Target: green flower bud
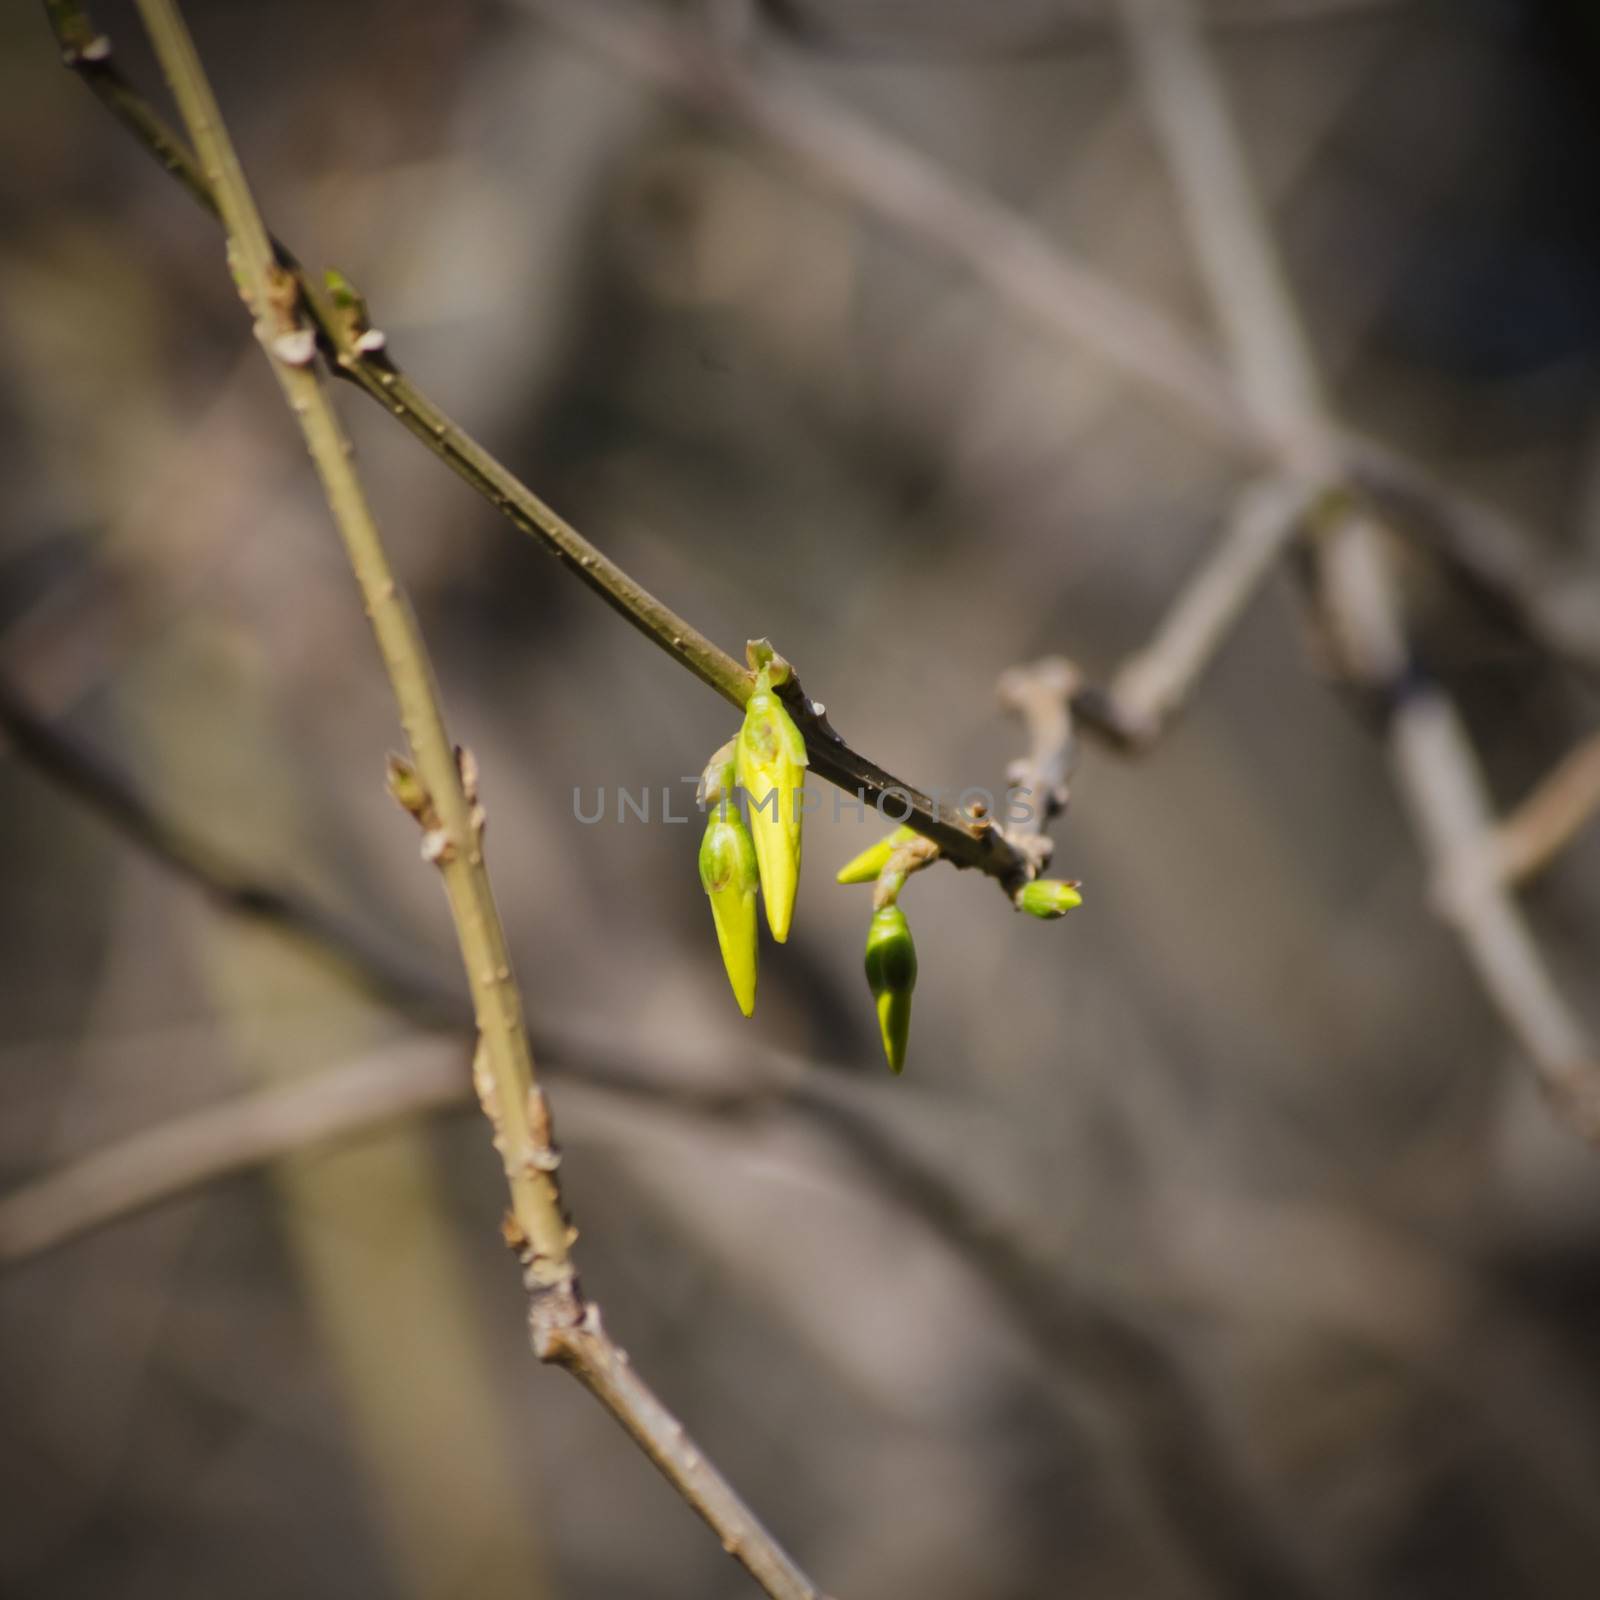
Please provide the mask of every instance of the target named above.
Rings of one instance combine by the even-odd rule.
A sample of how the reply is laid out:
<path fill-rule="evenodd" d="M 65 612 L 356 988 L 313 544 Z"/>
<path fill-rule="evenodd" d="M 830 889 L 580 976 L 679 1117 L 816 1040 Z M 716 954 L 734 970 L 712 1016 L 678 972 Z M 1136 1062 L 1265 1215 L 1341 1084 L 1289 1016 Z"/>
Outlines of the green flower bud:
<path fill-rule="evenodd" d="M 1025 884 L 1016 898 L 1019 909 L 1041 919 L 1052 919 L 1060 917 L 1083 903 L 1077 883 L 1060 880 L 1040 879 Z"/>
<path fill-rule="evenodd" d="M 756 856 L 769 926 L 777 942 L 787 940 L 797 888 L 801 854 L 802 798 L 808 757 L 802 735 L 771 686 L 771 667 L 763 667 L 757 675 L 756 689 L 747 703 L 745 720 L 738 736 L 735 755 L 736 779 L 748 797 Z"/>
<path fill-rule="evenodd" d="M 758 942 L 756 905 L 757 867 L 754 844 L 735 806 L 723 803 L 711 812 L 699 852 L 698 865 L 702 885 L 709 898 L 721 954 L 736 1001 L 745 1017 L 753 1013 L 757 976 Z"/>
<path fill-rule="evenodd" d="M 843 885 L 871 882 L 877 879 L 896 849 L 918 837 L 914 829 L 902 825 L 877 843 L 862 851 L 837 872 L 836 882 Z"/>
<path fill-rule="evenodd" d="M 867 935 L 865 966 L 867 979 L 874 997 L 884 1050 L 890 1070 L 897 1074 L 903 1070 L 909 1027 L 911 1001 L 917 975 L 916 953 L 905 914 L 894 904 L 875 911 Z"/>

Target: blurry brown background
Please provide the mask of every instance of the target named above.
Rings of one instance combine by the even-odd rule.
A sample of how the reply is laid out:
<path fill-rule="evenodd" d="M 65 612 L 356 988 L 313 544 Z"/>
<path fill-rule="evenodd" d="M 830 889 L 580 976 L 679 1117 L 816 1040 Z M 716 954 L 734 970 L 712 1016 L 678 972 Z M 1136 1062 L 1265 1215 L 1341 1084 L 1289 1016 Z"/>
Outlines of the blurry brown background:
<path fill-rule="evenodd" d="M 356 394 L 340 392 L 375 502 L 436 654 L 448 710 L 483 767 L 494 877 L 551 1081 L 585 1283 L 642 1369 L 810 1571 L 838 1596 L 1591 1596 L 1600 1559 L 1600 1165 L 1554 1122 L 1427 900 L 1425 876 L 1370 729 L 1318 674 L 1290 574 L 1275 577 L 1172 737 L 1136 765 L 1087 749 L 1056 853 L 1088 904 L 1059 925 L 1011 916 L 989 882 L 940 868 L 906 891 L 923 967 L 905 1080 L 886 1080 L 859 966 L 867 891 L 833 888 L 832 871 L 872 836 L 823 797 L 789 946 L 766 950 L 755 1021 L 732 1007 L 696 875 L 694 826 L 576 821 L 572 792 L 673 787 L 674 805 L 734 719 Z M 1104 672 L 1141 641 L 1217 529 L 1239 473 L 1170 413 L 1008 311 L 956 269 L 716 116 L 655 92 L 516 5 L 210 3 L 190 17 L 267 216 L 308 262 L 338 264 L 365 290 L 400 362 L 607 552 L 726 647 L 768 633 L 855 746 L 922 786 L 998 785 L 1020 739 L 992 698 L 1002 668 L 1048 650 Z M 735 1596 L 748 1583 L 598 1408 L 527 1354 L 522 1291 L 498 1241 L 499 1177 L 480 1118 L 465 1108 L 207 1188 L 0 1278 L 0 1588 L 21 1596 Z M 37 710 L 125 767 L 163 810 L 265 876 L 316 897 L 449 989 L 460 983 L 443 898 L 379 780 L 399 731 L 326 511 L 231 290 L 213 227 L 65 72 L 33 7 L 0 20 L 0 671 Z M 1527 520 L 1576 571 L 1600 557 L 1594 358 L 1600 335 L 1600 29 L 1588 0 L 1219 4 L 1211 36 L 1340 411 Z M 330 963 L 208 903 L 9 753 L 0 762 L 0 1177 L 9 1185 L 189 1107 L 346 1062 L 462 1051 L 361 993 Z M 1111 8 L 1033 0 L 783 0 L 745 16 L 743 44 L 1020 210 L 1119 282 L 1215 337 Z M 1593 698 L 1487 610 L 1418 559 L 1405 569 L 1426 654 L 1460 698 L 1504 805 L 1592 723 Z M 1600 839 L 1590 835 L 1527 900 L 1554 972 L 1594 1024 Z M 776 1076 L 787 1088 L 743 1111 L 674 1102 L 682 1085 L 737 1087 Z M 97 9 L 129 72 L 157 87 L 129 6 Z M 621 1063 L 660 1094 L 583 1082 Z"/>

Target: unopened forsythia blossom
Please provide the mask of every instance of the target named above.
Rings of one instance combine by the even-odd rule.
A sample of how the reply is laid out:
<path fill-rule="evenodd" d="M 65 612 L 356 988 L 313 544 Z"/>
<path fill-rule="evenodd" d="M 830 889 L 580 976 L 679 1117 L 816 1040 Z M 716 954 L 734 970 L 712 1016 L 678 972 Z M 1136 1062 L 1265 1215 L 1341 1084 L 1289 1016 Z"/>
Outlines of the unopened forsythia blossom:
<path fill-rule="evenodd" d="M 758 876 L 754 844 L 733 797 L 732 740 L 713 757 L 701 783 L 701 803 L 707 808 L 707 825 L 699 851 L 698 864 L 701 883 L 709 899 L 721 955 L 737 1003 L 745 1017 L 753 1013 L 757 978 L 758 942 L 756 903 Z"/>
<path fill-rule="evenodd" d="M 785 942 L 789 933 L 800 869 L 803 790 L 808 757 L 803 736 L 772 687 L 770 668 L 763 666 L 757 675 L 755 690 L 746 704 L 745 719 L 737 739 L 735 763 L 737 781 L 748 797 L 756 857 L 769 926 L 776 941 Z"/>
<path fill-rule="evenodd" d="M 889 904 L 874 912 L 868 931 L 865 958 L 866 975 L 874 998 L 884 1050 L 889 1067 L 896 1075 L 903 1069 L 908 1038 L 911 1001 L 917 975 L 916 953 L 905 914 L 897 905 Z"/>

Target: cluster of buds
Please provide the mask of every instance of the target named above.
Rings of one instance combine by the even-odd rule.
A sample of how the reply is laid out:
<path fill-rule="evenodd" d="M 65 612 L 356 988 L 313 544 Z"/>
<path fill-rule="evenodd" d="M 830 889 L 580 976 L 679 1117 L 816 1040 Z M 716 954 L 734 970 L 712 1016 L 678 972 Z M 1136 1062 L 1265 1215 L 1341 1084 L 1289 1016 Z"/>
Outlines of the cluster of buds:
<path fill-rule="evenodd" d="M 746 652 L 756 679 L 740 729 L 712 757 L 701 778 L 697 800 L 708 816 L 698 860 L 701 882 L 709 900 L 721 955 L 737 1003 L 745 1017 L 753 1013 L 758 968 L 758 889 L 774 940 L 787 941 L 798 887 L 807 752 L 804 738 L 776 691 L 791 670 L 765 641 L 753 641 Z M 865 970 L 875 1007 L 885 1057 L 893 1074 L 903 1071 L 918 963 L 909 923 L 897 900 L 909 876 L 938 858 L 938 846 L 904 824 L 848 862 L 836 875 L 839 884 L 874 884 L 873 910 L 866 941 Z M 1016 908 L 1044 920 L 1056 919 L 1082 903 L 1077 882 L 1034 878 L 1015 891 Z M 749 805 L 749 825 L 737 804 L 736 791 L 742 789 Z"/>
<path fill-rule="evenodd" d="M 808 757 L 803 736 L 774 690 L 788 675 L 788 668 L 763 641 L 748 647 L 757 682 L 738 733 L 717 751 L 703 773 L 697 800 L 709 815 L 698 857 L 702 886 L 709 897 L 721 955 L 737 1002 L 746 1017 L 753 1013 L 758 961 L 756 898 L 758 884 L 774 940 L 787 941 L 799 881 L 804 784 Z M 751 807 L 748 827 L 735 801 L 735 788 L 743 790 Z"/>
<path fill-rule="evenodd" d="M 885 1058 L 893 1073 L 903 1071 L 909 1031 L 911 1002 L 918 971 L 915 947 L 906 915 L 897 902 L 908 876 L 938 858 L 937 847 L 910 827 L 903 825 L 850 860 L 835 876 L 840 885 L 874 883 L 874 912 L 868 930 L 865 959 L 866 976 L 874 1001 Z M 1045 920 L 1057 918 L 1083 903 L 1077 882 L 1034 878 L 1017 890 L 1014 901 L 1018 909 Z"/>

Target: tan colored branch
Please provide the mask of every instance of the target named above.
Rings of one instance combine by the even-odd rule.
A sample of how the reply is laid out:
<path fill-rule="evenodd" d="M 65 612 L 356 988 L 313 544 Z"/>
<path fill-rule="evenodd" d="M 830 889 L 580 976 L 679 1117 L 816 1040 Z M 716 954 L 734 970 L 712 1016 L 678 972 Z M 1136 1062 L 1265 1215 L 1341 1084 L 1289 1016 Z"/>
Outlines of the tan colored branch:
<path fill-rule="evenodd" d="M 402 1117 L 464 1102 L 470 1090 L 462 1045 L 426 1037 L 415 1044 L 388 1047 L 372 1056 L 282 1087 L 238 1097 L 179 1116 L 70 1162 L 0 1198 L 0 1262 L 11 1266 L 181 1194 L 298 1151 L 324 1145 Z"/>
<path fill-rule="evenodd" d="M 1120 747 L 1133 752 L 1152 747 L 1186 705 L 1196 686 L 1232 633 L 1241 616 L 1289 546 L 1302 532 L 1314 499 L 1304 485 L 1276 478 L 1252 482 L 1239 494 L 1219 538 L 1175 598 L 1147 644 L 1125 660 L 1104 692 L 1086 690 L 1079 696 L 1079 715 Z"/>
<path fill-rule="evenodd" d="M 140 12 L 226 229 L 231 264 L 287 403 L 301 427 L 368 611 L 415 764 L 391 774 L 396 795 L 425 828 L 423 852 L 441 871 L 473 999 L 477 1030 L 473 1079 L 494 1132 L 512 1202 L 507 1231 L 522 1260 L 536 1351 L 576 1372 L 636 1438 L 650 1441 L 649 1456 L 768 1592 L 781 1600 L 810 1600 L 817 1591 L 673 1421 L 674 1441 L 661 1443 L 663 1409 L 639 1379 L 619 1386 L 612 1371 L 623 1359 L 600 1331 L 596 1310 L 584 1302 L 569 1249 L 572 1237 L 555 1178 L 558 1161 L 547 1104 L 536 1080 L 523 1010 L 482 854 L 484 814 L 478 799 L 475 762 L 453 746 L 445 727 L 425 645 L 393 572 L 352 459 L 352 452 L 316 368 L 314 331 L 302 321 L 297 280 L 280 265 L 176 0 L 139 0 Z"/>
<path fill-rule="evenodd" d="M 1319 529 L 1314 541 L 1320 595 L 1331 625 L 1341 669 L 1352 684 L 1376 697 L 1387 711 L 1390 760 L 1403 801 L 1435 878 L 1437 907 L 1456 932 L 1485 992 L 1528 1056 L 1557 1109 L 1587 1138 L 1600 1143 L 1600 1062 L 1581 1025 L 1553 985 L 1527 925 L 1503 881 L 1482 869 L 1494 822 L 1481 770 L 1458 712 L 1441 690 L 1420 680 L 1409 654 L 1402 604 L 1377 522 L 1357 503 Z M 1252 412 L 1278 437 L 1295 477 L 1317 494 L 1349 490 L 1349 463 L 1328 413 L 1304 329 L 1249 178 L 1247 163 L 1198 25 L 1185 0 L 1122 0 L 1126 29 L 1206 280 Z"/>
<path fill-rule="evenodd" d="M 315 342 L 299 316 L 294 284 L 279 266 L 194 47 L 173 0 L 141 0 L 140 12 L 192 140 L 227 231 L 230 261 L 288 406 L 299 422 L 367 609 L 435 826 L 430 851 L 443 876 L 473 994 L 475 1014 L 500 1097 L 498 1130 L 515 1215 L 532 1249 L 530 1269 L 537 1284 L 561 1293 L 571 1283 L 566 1224 L 551 1169 L 545 1166 L 549 1143 L 534 1081 L 519 999 L 481 857 L 481 822 L 444 725 L 424 644 L 394 574 L 351 458 L 351 450 L 313 362 Z"/>
<path fill-rule="evenodd" d="M 1520 886 L 1540 874 L 1595 818 L 1600 809 L 1600 732 L 1589 736 L 1565 756 L 1526 798 L 1494 828 L 1491 840 L 1491 872 L 1507 886 Z"/>
<path fill-rule="evenodd" d="M 1081 685 L 1081 675 L 1074 664 L 1062 657 L 1049 657 L 1028 665 L 1011 668 L 1000 677 L 996 692 L 1003 708 L 1021 720 L 1028 734 L 1028 752 L 1012 764 L 1006 775 L 1013 794 L 1026 808 L 1026 814 L 1011 823 L 1008 831 L 1015 842 L 1028 853 L 1035 876 L 1049 863 L 1054 849 L 1047 832 L 1050 821 L 1067 809 L 1077 748 L 1073 701 Z M 1014 886 L 1013 898 L 1021 894 L 1022 882 Z"/>

